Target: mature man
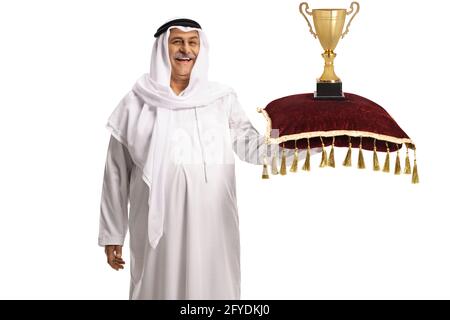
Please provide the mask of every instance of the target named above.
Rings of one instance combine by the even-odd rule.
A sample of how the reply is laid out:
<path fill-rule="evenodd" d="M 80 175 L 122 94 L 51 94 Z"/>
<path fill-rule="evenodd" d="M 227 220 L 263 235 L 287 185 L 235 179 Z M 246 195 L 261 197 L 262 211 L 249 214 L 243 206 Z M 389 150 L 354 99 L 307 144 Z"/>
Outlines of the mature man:
<path fill-rule="evenodd" d="M 240 255 L 239 226 L 235 184 L 234 150 L 241 159 L 256 164 L 262 164 L 265 153 L 279 151 L 277 146 L 268 151 L 263 137 L 255 130 L 239 104 L 234 91 L 228 87 L 208 81 L 208 42 L 198 22 L 188 19 L 175 19 L 161 26 L 155 34 L 150 73 L 143 75 L 116 108 L 106 124 L 111 133 L 105 168 L 101 204 L 99 245 L 104 246 L 108 263 L 116 270 L 123 269 L 122 247 L 128 227 L 130 231 L 131 282 L 129 299 L 240 299 Z"/>

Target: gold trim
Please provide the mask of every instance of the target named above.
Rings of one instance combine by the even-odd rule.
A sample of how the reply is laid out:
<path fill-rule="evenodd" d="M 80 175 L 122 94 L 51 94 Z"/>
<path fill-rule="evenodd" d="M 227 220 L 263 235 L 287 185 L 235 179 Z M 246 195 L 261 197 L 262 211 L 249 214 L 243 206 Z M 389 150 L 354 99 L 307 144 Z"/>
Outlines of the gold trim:
<path fill-rule="evenodd" d="M 268 114 L 264 109 L 258 108 L 257 111 L 263 114 L 267 122 L 267 126 L 265 136 L 265 140 L 266 144 L 279 144 L 288 141 L 302 139 L 306 138 L 327 137 L 332 137 L 345 135 L 353 137 L 359 137 L 363 136 L 385 141 L 397 144 L 403 144 L 401 143 L 410 144 L 411 149 L 415 149 L 415 144 L 411 139 L 407 138 L 398 138 L 386 135 L 378 134 L 372 132 L 352 130 L 344 130 L 322 131 L 318 131 L 302 133 L 286 135 L 281 136 L 277 138 L 271 138 L 272 124 L 271 120 Z"/>
<path fill-rule="evenodd" d="M 322 83 L 340 83 L 343 82 L 339 79 L 340 80 L 322 80 L 319 78 L 317 78 L 316 81 Z"/>

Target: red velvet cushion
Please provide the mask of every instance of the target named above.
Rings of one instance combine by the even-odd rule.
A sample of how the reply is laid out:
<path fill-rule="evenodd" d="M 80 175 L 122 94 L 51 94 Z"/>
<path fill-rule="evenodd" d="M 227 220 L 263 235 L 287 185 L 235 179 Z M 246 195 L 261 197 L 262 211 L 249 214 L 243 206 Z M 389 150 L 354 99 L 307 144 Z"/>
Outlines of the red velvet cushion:
<path fill-rule="evenodd" d="M 345 93 L 346 98 L 342 100 L 315 100 L 312 93 L 289 96 L 274 100 L 261 110 L 269 122 L 266 135 L 272 143 L 285 143 L 286 148 L 294 148 L 294 141 L 297 140 L 297 146 L 302 149 L 306 148 L 309 136 L 311 148 L 322 146 L 320 138 L 321 136 L 325 145 L 330 145 L 335 136 L 335 147 L 348 147 L 350 137 L 354 148 L 359 147 L 361 135 L 362 137 L 362 149 L 373 150 L 375 138 L 378 151 L 386 151 L 386 142 L 391 152 L 400 148 L 402 143 L 407 144 L 410 148 L 414 148 L 413 144 L 407 135 L 384 109 L 374 102 L 355 94 Z M 278 138 L 275 131 L 270 129 L 278 129 Z"/>

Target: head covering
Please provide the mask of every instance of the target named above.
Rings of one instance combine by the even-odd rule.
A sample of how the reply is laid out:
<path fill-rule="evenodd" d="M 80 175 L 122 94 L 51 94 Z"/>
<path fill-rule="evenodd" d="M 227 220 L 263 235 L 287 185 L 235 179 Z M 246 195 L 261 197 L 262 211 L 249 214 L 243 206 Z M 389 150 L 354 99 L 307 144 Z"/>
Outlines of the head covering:
<path fill-rule="evenodd" d="M 193 20 L 184 18 L 179 18 L 181 19 L 175 19 L 165 23 L 161 26 L 158 29 L 154 36 L 156 38 L 163 33 L 167 31 L 169 27 L 174 26 L 180 26 L 196 28 L 201 29 L 201 28 L 200 24 Z"/>
<path fill-rule="evenodd" d="M 172 120 L 174 111 L 184 109 L 205 107 L 213 102 L 233 92 L 231 88 L 220 84 L 208 81 L 208 56 L 209 46 L 205 35 L 200 28 L 178 25 L 171 20 L 166 32 L 159 35 L 154 42 L 152 54 L 150 71 L 139 78 L 129 93 L 123 98 L 110 117 L 106 126 L 114 137 L 127 147 L 134 162 L 143 172 L 143 179 L 149 187 L 149 198 L 148 235 L 151 246 L 156 247 L 162 235 L 165 211 L 165 194 L 167 161 L 166 160 L 170 135 L 175 129 Z M 173 28 L 177 28 L 185 32 L 196 30 L 199 34 L 200 42 L 200 50 L 192 70 L 188 87 L 184 90 L 182 95 L 177 96 L 170 87 L 171 69 L 168 47 L 169 31 Z M 206 167 L 204 162 L 206 178 Z"/>
<path fill-rule="evenodd" d="M 171 109 L 178 109 L 204 106 L 232 91 L 231 89 L 220 84 L 208 81 L 209 57 L 209 45 L 205 34 L 202 29 L 175 25 L 168 27 L 167 31 L 158 37 L 155 41 L 153 47 L 151 61 L 150 73 L 143 75 L 136 83 L 132 90 L 138 95 L 142 97 L 150 105 Z M 200 44 L 200 49 L 196 60 L 191 72 L 190 79 L 188 87 L 184 90 L 182 95 L 177 96 L 170 87 L 171 71 L 171 66 L 168 47 L 168 43 L 170 32 L 174 27 L 184 32 L 195 31 L 199 32 Z"/>

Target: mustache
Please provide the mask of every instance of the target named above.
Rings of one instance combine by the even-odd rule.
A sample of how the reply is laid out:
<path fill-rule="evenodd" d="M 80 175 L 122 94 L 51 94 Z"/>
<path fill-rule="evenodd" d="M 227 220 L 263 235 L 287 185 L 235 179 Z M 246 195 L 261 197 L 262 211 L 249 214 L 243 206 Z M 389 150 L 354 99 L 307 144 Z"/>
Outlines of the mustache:
<path fill-rule="evenodd" d="M 176 52 L 178 53 L 175 53 L 174 58 L 177 59 L 196 59 L 196 55 L 195 55 L 191 53 L 187 53 L 185 54 L 180 52 Z"/>

